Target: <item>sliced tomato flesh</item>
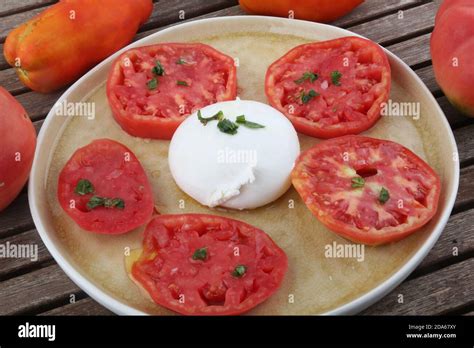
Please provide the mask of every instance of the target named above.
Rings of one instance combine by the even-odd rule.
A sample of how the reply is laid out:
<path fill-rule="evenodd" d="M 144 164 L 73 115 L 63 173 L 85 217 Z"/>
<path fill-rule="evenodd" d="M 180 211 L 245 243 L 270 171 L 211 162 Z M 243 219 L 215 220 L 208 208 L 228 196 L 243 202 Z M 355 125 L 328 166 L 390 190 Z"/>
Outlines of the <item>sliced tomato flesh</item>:
<path fill-rule="evenodd" d="M 337 233 L 351 240 L 368 244 L 380 244 L 400 239 L 415 231 L 428 222 L 436 212 L 440 191 L 440 179 L 430 166 L 408 149 L 394 142 L 359 136 L 346 136 L 321 142 L 300 155 L 292 175 L 293 184 L 307 206 L 321 222 Z"/>
<path fill-rule="evenodd" d="M 271 105 L 283 112 L 290 120 L 298 131 L 315 137 L 326 138 L 350 134 L 357 134 L 371 127 L 380 117 L 381 104 L 387 100 L 390 92 L 390 67 L 386 55 L 378 45 L 368 40 L 356 37 L 347 37 L 338 39 L 301 45 L 291 50 L 269 67 L 266 77 L 266 93 Z M 313 96 L 307 97 L 310 92 Z"/>
<path fill-rule="evenodd" d="M 261 230 L 242 222 L 218 216 L 199 214 L 186 214 L 184 215 L 161 215 L 153 219 L 146 228 L 143 244 L 143 251 L 140 259 L 132 265 L 132 275 L 147 291 L 156 303 L 181 314 L 202 315 L 230 315 L 243 313 L 251 309 L 271 296 L 280 286 L 287 268 L 287 259 L 285 253 Z M 203 250 L 199 258 L 195 258 L 195 253 Z"/>

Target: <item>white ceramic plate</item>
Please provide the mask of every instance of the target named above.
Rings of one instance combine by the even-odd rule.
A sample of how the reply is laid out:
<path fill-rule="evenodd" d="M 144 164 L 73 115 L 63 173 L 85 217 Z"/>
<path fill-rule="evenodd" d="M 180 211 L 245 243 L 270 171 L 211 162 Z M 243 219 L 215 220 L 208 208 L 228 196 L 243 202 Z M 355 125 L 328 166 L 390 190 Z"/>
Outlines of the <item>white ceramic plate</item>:
<path fill-rule="evenodd" d="M 419 147 L 417 153 L 426 159 L 435 169 L 442 179 L 442 191 L 437 215 L 417 236 L 381 249 L 370 249 L 369 253 L 386 253 L 392 255 L 402 248 L 412 248 L 401 263 L 390 265 L 387 275 L 373 283 L 370 287 L 351 294 L 350 284 L 325 282 L 321 281 L 327 294 L 331 293 L 331 289 L 346 288 L 347 298 L 326 305 L 318 304 L 320 309 L 307 312 L 274 311 L 271 307 L 260 313 L 315 314 L 354 314 L 374 303 L 400 284 L 418 265 L 437 241 L 450 215 L 457 193 L 459 178 L 459 163 L 452 160 L 457 148 L 451 129 L 435 99 L 414 72 L 398 58 L 387 51 L 392 70 L 393 94 L 395 98 L 415 100 L 421 104 L 422 116 L 418 124 L 404 123 L 413 133 L 397 130 L 399 123 L 385 119 L 365 134 L 398 140 L 407 146 Z M 237 35 L 245 44 L 245 35 L 261 38 L 267 36 L 274 46 L 280 45 L 278 37 L 289 38 L 286 42 L 303 42 L 329 39 L 357 34 L 336 27 L 303 21 L 259 16 L 238 16 L 200 20 L 186 23 L 163 30 L 133 43 L 102 62 L 71 86 L 57 102 L 87 100 L 92 94 L 99 95 L 112 62 L 120 53 L 129 48 L 161 42 L 180 41 L 199 41 L 202 37 L 204 42 L 221 42 L 228 35 L 226 46 L 232 51 L 232 35 Z M 58 264 L 74 282 L 94 299 L 117 314 L 145 314 L 149 312 L 131 304 L 125 297 L 114 295 L 91 277 L 79 266 L 57 231 L 51 207 L 48 203 L 48 176 L 51 167 L 62 165 L 55 162 L 55 151 L 62 137 L 70 121 L 67 117 L 57 117 L 54 108 L 48 115 L 39 134 L 35 158 L 29 184 L 29 200 L 31 212 L 38 231 L 44 243 Z M 255 48 L 255 65 L 260 64 L 258 54 L 267 54 Z M 262 91 L 255 94 L 255 99 L 263 99 L 263 85 L 259 86 Z M 416 138 L 423 133 L 423 143 Z M 323 231 L 324 237 L 334 236 Z M 311 296 L 317 297 L 319 291 L 315 291 Z M 243 75 L 247 68 L 240 66 Z M 275 301 L 271 301 L 267 306 L 273 306 Z M 110 110 L 101 109 L 106 115 Z M 319 290 L 320 297 L 326 296 Z M 244 95 L 249 92 L 240 90 Z M 121 138 L 128 136 L 120 133 Z M 118 127 L 114 132 L 121 132 Z M 337 262 L 335 267 L 337 277 Z M 254 85 L 262 82 L 258 80 Z M 250 99 L 247 94 L 244 98 Z"/>

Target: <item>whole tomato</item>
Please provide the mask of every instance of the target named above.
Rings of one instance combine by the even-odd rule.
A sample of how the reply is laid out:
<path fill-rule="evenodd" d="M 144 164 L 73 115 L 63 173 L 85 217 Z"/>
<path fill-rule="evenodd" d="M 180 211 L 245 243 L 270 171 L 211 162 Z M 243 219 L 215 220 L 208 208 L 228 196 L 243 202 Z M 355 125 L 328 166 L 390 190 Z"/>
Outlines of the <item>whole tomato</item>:
<path fill-rule="evenodd" d="M 436 17 L 434 30 L 431 37 L 431 50 L 432 60 L 435 76 L 438 83 L 450 102 L 462 112 L 469 116 L 474 117 L 474 68 L 474 0 L 445 0 L 440 7 Z"/>
<path fill-rule="evenodd" d="M 4 46 L 4 54 L 8 63 L 15 68 L 20 79 L 25 85 L 38 92 L 50 92 L 71 83 L 77 79 L 93 66 L 130 42 L 136 33 L 140 25 L 146 21 L 152 10 L 153 5 L 152 0 L 62 0 L 15 29 L 9 33 Z"/>
<path fill-rule="evenodd" d="M 258 14 L 282 17 L 288 17 L 292 14 L 294 18 L 320 22 L 329 22 L 338 19 L 351 11 L 365 0 L 239 0 L 239 4 L 243 10 L 251 14 Z"/>
<path fill-rule="evenodd" d="M 36 133 L 32 123 L 25 110 L 19 102 L 11 95 L 4 88 L 0 87 L 0 211 L 9 205 L 15 198 L 22 189 L 28 178 L 34 156 L 36 141 Z"/>

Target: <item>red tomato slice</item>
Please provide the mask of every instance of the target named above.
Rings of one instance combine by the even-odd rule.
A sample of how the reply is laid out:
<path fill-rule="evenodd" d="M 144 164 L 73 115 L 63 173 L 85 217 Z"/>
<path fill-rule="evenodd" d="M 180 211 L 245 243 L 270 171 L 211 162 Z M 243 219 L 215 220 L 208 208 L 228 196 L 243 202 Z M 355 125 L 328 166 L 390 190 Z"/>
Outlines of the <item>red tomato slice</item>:
<path fill-rule="evenodd" d="M 107 96 L 115 119 L 126 132 L 134 136 L 149 138 L 170 139 L 178 126 L 187 116 L 203 107 L 216 102 L 236 99 L 237 92 L 236 71 L 233 59 L 205 44 L 167 43 L 130 49 L 117 58 L 110 72 L 107 83 Z M 158 69 L 153 69 L 158 65 Z"/>
<path fill-rule="evenodd" d="M 107 139 L 98 139 L 84 147 L 80 148 L 74 153 L 60 173 L 58 183 L 58 199 L 65 212 L 82 228 L 88 231 L 106 234 L 121 234 L 132 230 L 146 223 L 150 218 L 153 211 L 153 200 L 152 191 L 146 175 L 140 163 L 133 153 L 125 146 L 115 141 Z M 93 186 L 89 189 L 82 190 L 82 194 L 76 192 L 81 181 L 85 185 L 85 179 Z M 95 207 L 87 206 L 91 199 Z"/>
<path fill-rule="evenodd" d="M 296 130 L 302 133 L 319 138 L 330 138 L 350 134 L 357 134 L 373 126 L 380 117 L 381 104 L 387 101 L 390 93 L 391 76 L 389 62 L 382 48 L 372 41 L 356 37 L 346 37 L 338 39 L 301 45 L 291 50 L 271 65 L 267 71 L 265 85 L 266 94 L 270 104 L 286 115 L 293 124 Z"/>
<path fill-rule="evenodd" d="M 287 268 L 287 258 L 285 253 L 261 230 L 240 221 L 218 216 L 199 214 L 186 214 L 182 215 L 161 215 L 154 218 L 146 228 L 143 243 L 143 252 L 139 260 L 132 265 L 132 275 L 147 291 L 156 303 L 176 312 L 189 315 L 235 315 L 248 311 L 271 296 L 280 286 Z"/>
<path fill-rule="evenodd" d="M 359 136 L 346 136 L 319 143 L 300 155 L 292 174 L 292 183 L 311 212 L 326 226 L 338 234 L 353 241 L 375 245 L 394 241 L 404 238 L 426 224 L 436 213 L 440 192 L 440 179 L 430 166 L 408 149 L 394 142 Z"/>

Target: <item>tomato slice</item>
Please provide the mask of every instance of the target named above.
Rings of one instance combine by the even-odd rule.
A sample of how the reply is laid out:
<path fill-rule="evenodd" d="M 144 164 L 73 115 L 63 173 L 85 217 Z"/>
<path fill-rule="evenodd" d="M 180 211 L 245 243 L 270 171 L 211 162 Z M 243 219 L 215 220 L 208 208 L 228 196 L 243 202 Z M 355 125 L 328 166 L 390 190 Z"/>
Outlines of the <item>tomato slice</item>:
<path fill-rule="evenodd" d="M 170 139 L 178 126 L 187 116 L 201 108 L 219 101 L 234 100 L 237 94 L 236 69 L 232 58 L 207 45 L 198 43 L 166 43 L 130 49 L 120 55 L 114 63 L 108 77 L 107 86 L 107 96 L 115 119 L 126 132 L 134 136 L 149 138 Z"/>
<path fill-rule="evenodd" d="M 88 231 L 106 234 L 121 234 L 132 230 L 148 222 L 153 211 L 153 200 L 152 191 L 146 175 L 140 163 L 132 151 L 123 145 L 115 141 L 107 139 L 99 139 L 75 151 L 60 173 L 58 181 L 58 199 L 62 208 L 80 227 Z"/>
<path fill-rule="evenodd" d="M 261 230 L 240 221 L 218 216 L 199 214 L 186 214 L 182 215 L 163 215 L 155 217 L 146 227 L 143 244 L 143 252 L 139 260 L 132 265 L 132 277 L 142 285 L 156 303 L 178 313 L 190 315 L 234 315 L 248 311 L 271 296 L 280 286 L 287 268 L 287 258 L 285 253 Z"/>
<path fill-rule="evenodd" d="M 270 104 L 286 115 L 293 124 L 296 130 L 302 133 L 319 138 L 329 138 L 351 134 L 357 134 L 373 126 L 380 117 L 381 104 L 387 101 L 390 93 L 391 75 L 389 62 L 382 48 L 372 41 L 356 37 L 346 37 L 338 39 L 301 45 L 291 50 L 271 65 L 266 72 L 265 91 Z"/>
<path fill-rule="evenodd" d="M 402 239 L 426 224 L 436 214 L 440 192 L 440 179 L 430 166 L 408 149 L 399 144 L 389 141 L 359 136 L 345 136 L 322 142 L 301 154 L 292 173 L 292 183 L 307 206 L 319 221 L 338 234 L 353 241 L 375 245 Z"/>

